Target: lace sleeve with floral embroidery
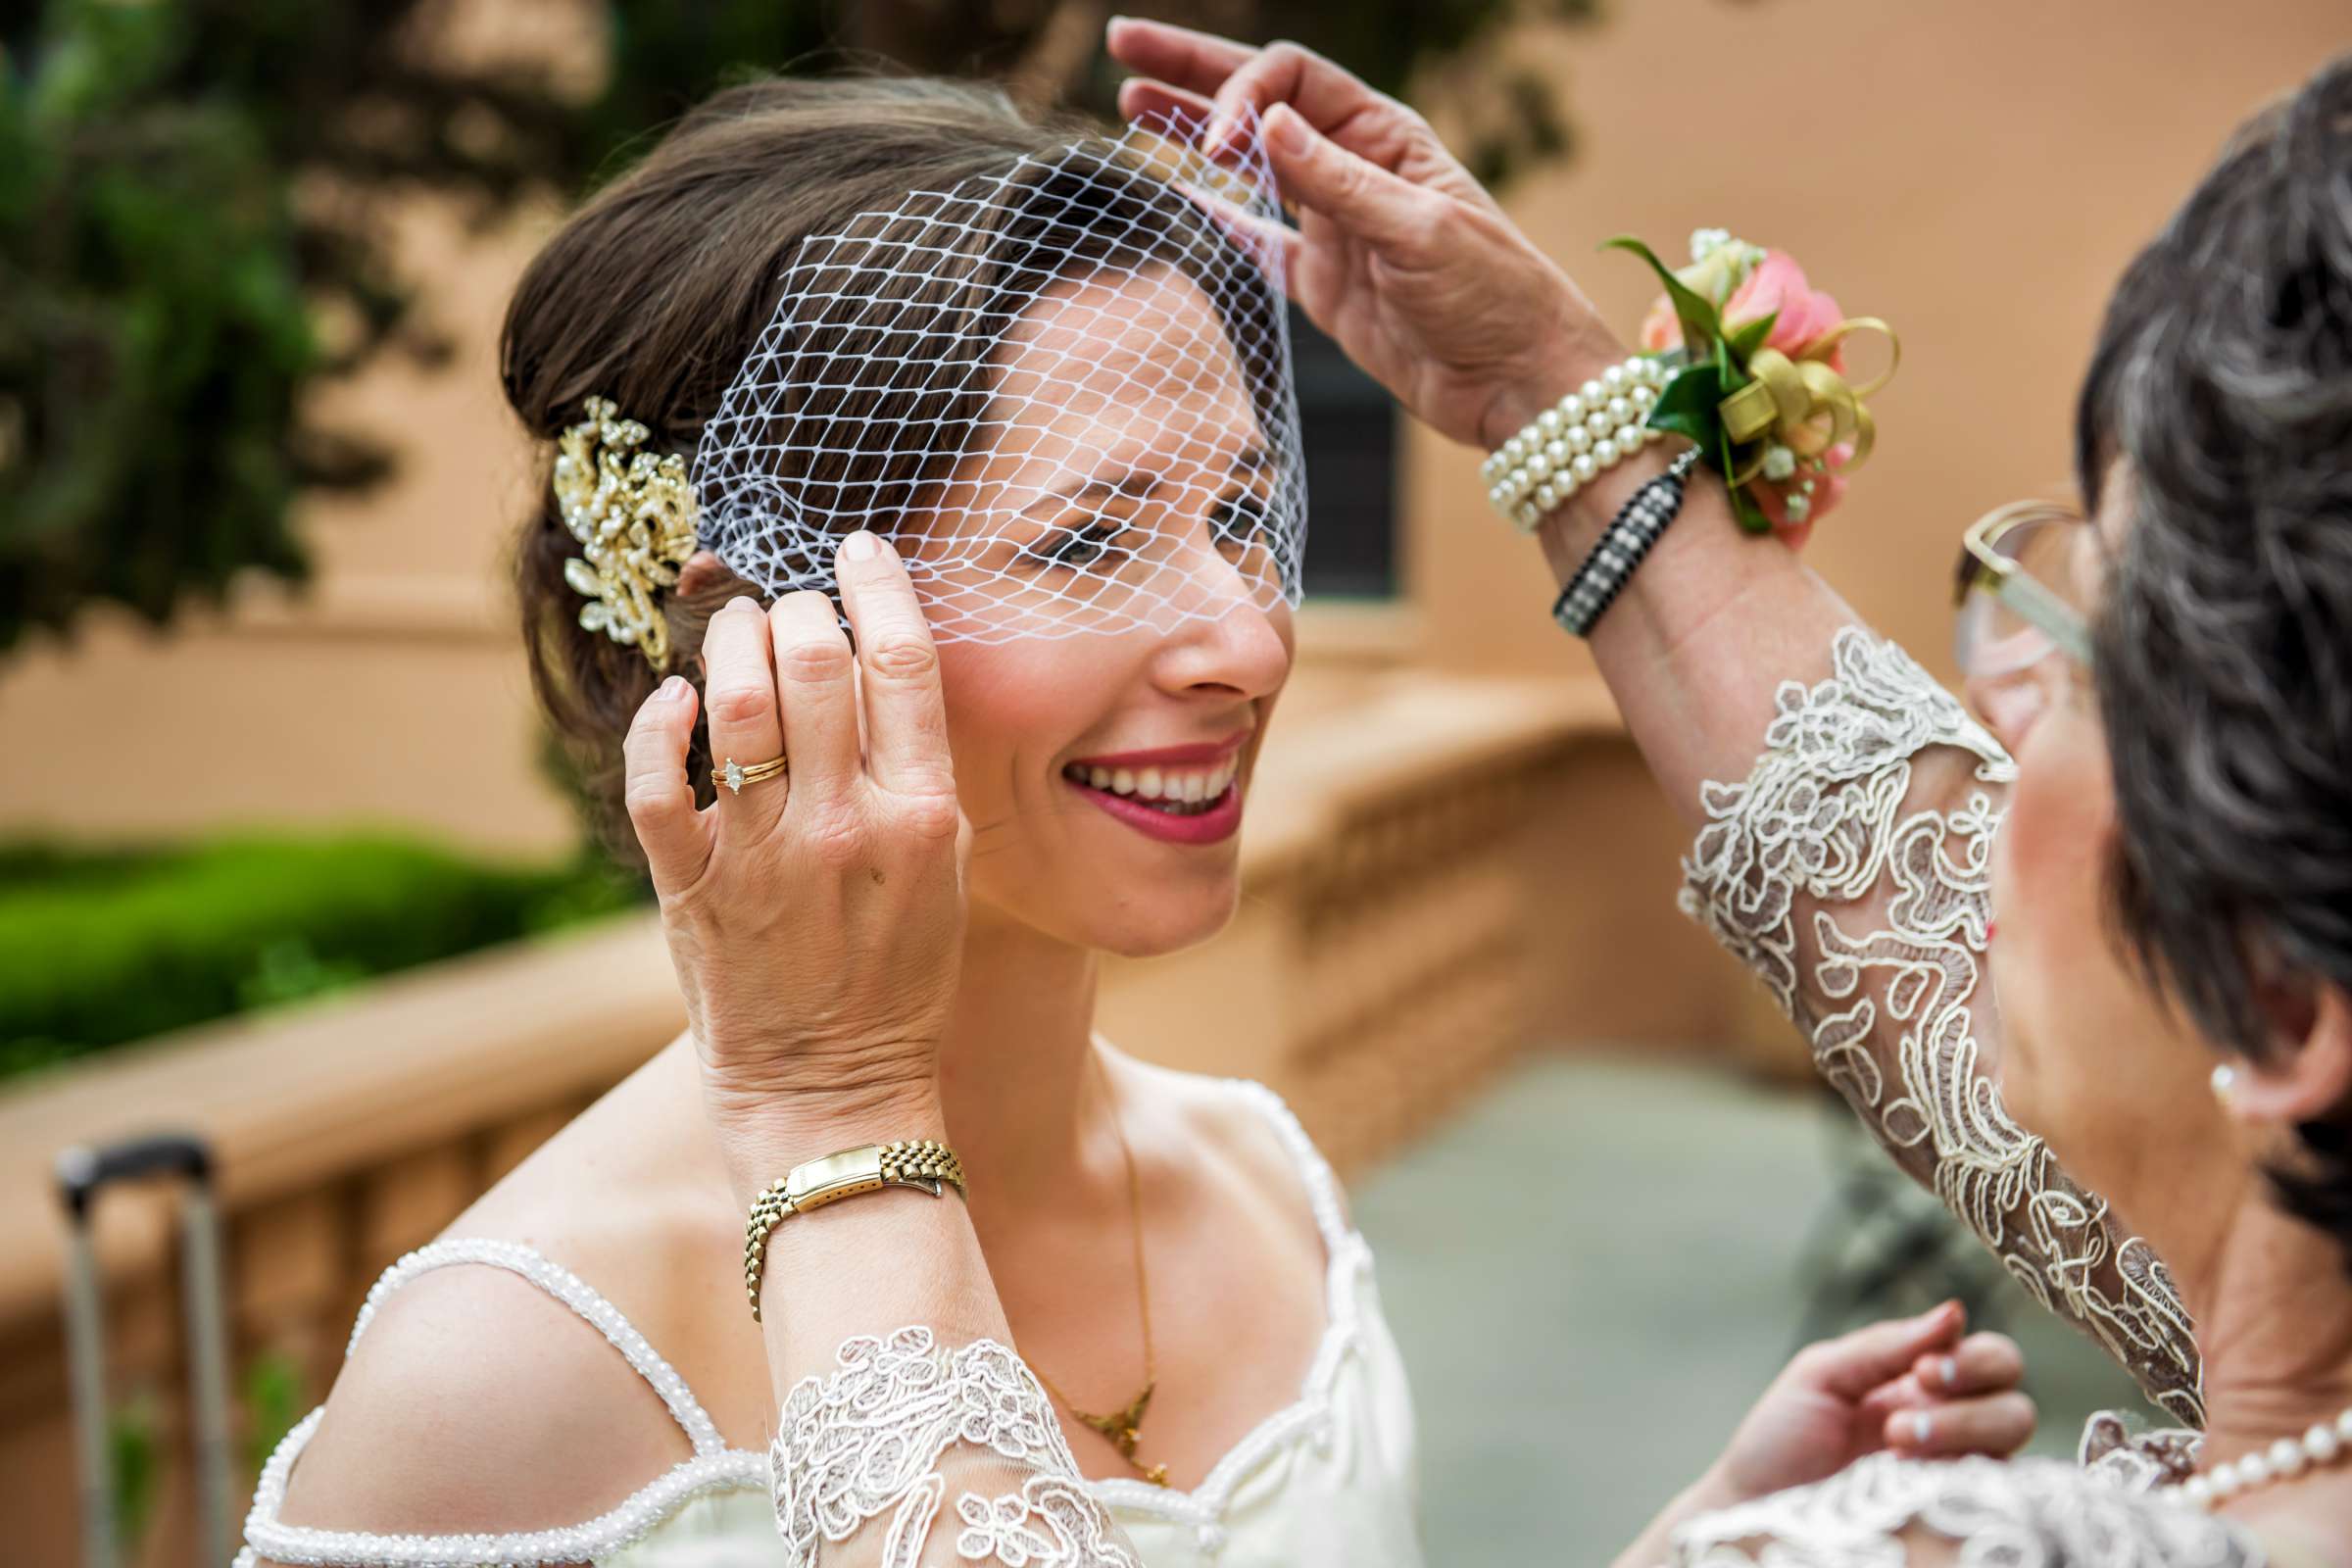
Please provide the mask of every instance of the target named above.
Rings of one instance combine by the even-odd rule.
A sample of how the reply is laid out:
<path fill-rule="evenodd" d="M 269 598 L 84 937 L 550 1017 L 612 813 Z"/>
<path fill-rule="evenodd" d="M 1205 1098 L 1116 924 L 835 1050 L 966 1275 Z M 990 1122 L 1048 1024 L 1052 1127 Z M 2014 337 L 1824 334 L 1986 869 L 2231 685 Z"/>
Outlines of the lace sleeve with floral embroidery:
<path fill-rule="evenodd" d="M 945 1349 L 926 1327 L 907 1327 L 884 1339 L 858 1337 L 843 1344 L 831 1374 L 801 1380 L 784 1402 L 770 1452 L 774 1516 L 792 1568 L 838 1568 L 851 1563 L 908 1568 L 961 1561 L 1004 1564 L 1007 1568 L 1141 1568 L 1133 1548 L 1086 1488 L 1042 1385 L 1013 1350 L 991 1339 Z"/>
<path fill-rule="evenodd" d="M 1930 1189 L 2000 1257 L 2010 1274 L 2044 1304 L 2088 1330 L 2178 1420 L 2200 1426 L 2199 1365 L 2187 1318 L 2162 1263 L 2142 1241 L 2120 1235 L 2103 1200 L 2071 1182 L 2041 1140 L 2012 1121 L 1984 1069 L 1995 1039 L 1994 1000 L 1983 980 L 1990 848 L 2016 768 L 1998 743 L 1899 648 L 1851 625 L 1836 636 L 1831 676 L 1817 685 L 1784 684 L 1760 759 L 1743 784 L 1708 784 L 1702 796 L 1708 821 L 1684 867 L 1682 906 L 1755 972 L 1809 1040 L 1816 1064 L 1903 1169 Z"/>

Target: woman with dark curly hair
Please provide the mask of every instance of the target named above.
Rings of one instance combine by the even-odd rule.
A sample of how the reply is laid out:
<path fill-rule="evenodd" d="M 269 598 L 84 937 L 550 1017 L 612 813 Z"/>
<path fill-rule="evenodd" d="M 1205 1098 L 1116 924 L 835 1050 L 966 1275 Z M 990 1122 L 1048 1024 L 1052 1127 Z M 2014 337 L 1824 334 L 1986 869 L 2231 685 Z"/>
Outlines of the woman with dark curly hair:
<path fill-rule="evenodd" d="M 1755 969 L 1811 1040 L 1820 1066 L 1901 1159 L 1997 1250 L 2023 1285 L 2095 1333 L 2192 1432 L 2130 1440 L 2115 1421 L 2093 1423 L 2086 1471 L 2034 1460 L 1928 1465 L 1878 1455 L 1817 1488 L 1658 1527 L 1627 1563 L 2352 1564 L 2352 61 L 2338 61 L 2247 125 L 2120 283 L 2081 395 L 2077 446 L 2082 508 L 2006 507 L 1970 530 L 1962 557 L 1960 661 L 1980 722 L 1778 544 L 1741 534 L 1720 480 L 1693 476 L 1677 510 L 1657 487 L 1682 442 L 1639 451 L 1518 517 L 1568 580 L 1635 496 L 1666 514 L 1642 549 L 1563 596 L 1562 622 L 1586 634 L 1657 777 L 1700 830 L 1686 871 L 1686 906 Z M 1151 23 L 1112 25 L 1131 112 L 1178 101 L 1263 113 L 1273 169 L 1301 217 L 1289 273 L 1305 308 L 1421 418 L 1493 452 L 1625 352 L 1568 278 L 1534 250 L 1411 112 L 1295 45 L 1259 50 Z"/>

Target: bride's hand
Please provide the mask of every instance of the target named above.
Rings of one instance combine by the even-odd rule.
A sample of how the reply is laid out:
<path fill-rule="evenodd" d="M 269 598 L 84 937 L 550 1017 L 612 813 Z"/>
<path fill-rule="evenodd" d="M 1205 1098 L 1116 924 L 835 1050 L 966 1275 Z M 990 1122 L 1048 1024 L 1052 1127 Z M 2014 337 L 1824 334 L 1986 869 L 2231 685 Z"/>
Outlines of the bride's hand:
<path fill-rule="evenodd" d="M 647 857 L 702 1066 L 707 1105 L 725 1153 L 760 1182 L 782 1172 L 773 1162 L 831 1152 L 804 1142 L 870 1124 L 873 1140 L 937 1134 L 936 1054 L 956 981 L 964 908 L 961 879 L 968 839 L 956 802 L 935 649 L 905 569 L 887 543 L 862 532 L 843 541 L 836 563 L 844 608 L 858 637 L 855 656 L 823 592 L 789 594 L 764 614 L 751 598 L 736 599 L 711 619 L 703 650 L 712 758 L 749 766 L 788 754 L 790 774 L 748 784 L 699 811 L 684 767 L 697 710 L 694 686 L 673 676 L 640 709 L 625 744 L 627 810 Z"/>
<path fill-rule="evenodd" d="M 1210 113 L 1209 150 L 1246 104 L 1261 114 L 1267 156 L 1284 194 L 1298 209 L 1299 229 L 1289 248 L 1288 285 L 1309 317 L 1419 417 L 1454 439 L 1493 449 L 1569 389 L 1625 353 L 1567 275 L 1540 252 L 1449 153 L 1418 114 L 1319 56 L 1288 42 L 1261 49 L 1169 24 L 1122 18 L 1107 31 L 1109 53 L 1140 75 L 1122 85 L 1120 108 L 1131 118 L 1173 105 Z"/>
<path fill-rule="evenodd" d="M 1723 1505 L 1824 1480 L 1865 1455 L 1886 1449 L 1911 1457 L 2009 1456 L 2030 1441 L 2035 1426 L 2035 1406 L 2021 1388 L 2025 1363 L 2015 1343 L 1999 1334 L 1965 1335 L 1965 1313 L 1957 1302 L 1949 1302 L 1921 1317 L 1877 1323 L 1801 1350 L 1752 1408 L 1710 1474 L 1708 1488 Z"/>

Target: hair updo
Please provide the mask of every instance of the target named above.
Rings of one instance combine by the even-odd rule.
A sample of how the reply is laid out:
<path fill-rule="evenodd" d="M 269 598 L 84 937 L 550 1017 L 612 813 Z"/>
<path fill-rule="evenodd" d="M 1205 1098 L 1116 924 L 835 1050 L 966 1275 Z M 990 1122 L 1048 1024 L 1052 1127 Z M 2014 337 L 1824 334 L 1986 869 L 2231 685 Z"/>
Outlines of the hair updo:
<path fill-rule="evenodd" d="M 874 514 L 914 505 L 950 474 L 989 394 L 985 375 L 905 376 L 905 365 L 971 366 L 985 359 L 1023 304 L 1054 279 L 1104 265 L 1164 264 L 1200 280 L 1229 247 L 1200 209 L 1138 167 L 1060 155 L 1091 133 L 1083 122 L 1025 120 L 998 90 L 933 78 L 770 79 L 723 90 L 688 114 L 641 162 L 587 202 L 541 250 L 519 281 L 503 328 L 501 360 L 505 396 L 532 435 L 550 443 L 599 395 L 650 429 L 647 451 L 689 454 L 779 306 L 788 269 L 805 239 L 838 232 L 861 216 L 897 208 L 912 191 L 948 191 L 996 175 L 983 216 L 894 218 L 892 231 L 943 259 L 920 276 L 875 268 L 828 268 L 823 311 L 796 323 L 798 381 L 779 390 L 773 450 L 791 453 L 790 484 L 870 498 Z M 637 649 L 579 626 L 582 598 L 564 579 L 564 563 L 580 551 L 546 486 L 515 557 L 522 619 L 534 689 L 580 776 L 597 828 L 619 857 L 642 863 L 621 806 L 620 741 L 660 677 Z M 691 677 L 710 616 L 736 595 L 766 596 L 724 570 L 710 580 L 658 594 L 675 670 Z M 1244 284 L 1211 293 L 1229 333 L 1274 331 L 1280 294 L 1246 269 Z M 707 728 L 699 721 L 687 764 L 700 800 L 711 798 Z M 794 580 L 823 572 L 823 563 L 798 561 Z M 1000 178 L 1025 158 L 1020 179 Z"/>
<path fill-rule="evenodd" d="M 2094 508 L 2117 459 L 2132 522 L 2114 564 L 2095 634 L 2096 678 L 2121 827 L 2114 881 L 2121 929 L 2146 967 L 2217 1043 L 2259 1059 L 2278 1051 L 2262 992 L 2282 983 L 2352 990 L 2352 58 L 2346 58 L 2251 122 L 2125 276 L 2110 308 L 2080 401 L 2077 463 L 2081 487 Z M 2299 1126 L 2300 1154 L 2271 1178 L 2286 1209 L 2352 1248 L 2352 1103 Z"/>

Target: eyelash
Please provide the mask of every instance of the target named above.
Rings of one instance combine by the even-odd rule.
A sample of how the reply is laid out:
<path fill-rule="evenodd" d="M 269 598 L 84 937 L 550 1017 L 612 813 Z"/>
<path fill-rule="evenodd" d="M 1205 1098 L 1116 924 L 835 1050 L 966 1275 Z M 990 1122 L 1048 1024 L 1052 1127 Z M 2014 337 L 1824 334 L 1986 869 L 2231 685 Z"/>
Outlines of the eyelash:
<path fill-rule="evenodd" d="M 1247 548 L 1265 534 L 1269 526 L 1269 509 L 1266 499 L 1252 492 L 1245 492 L 1220 501 L 1211 517 L 1212 534 L 1220 543 L 1235 542 Z M 1232 527 L 1233 519 L 1242 519 L 1242 527 Z"/>
<path fill-rule="evenodd" d="M 1099 521 L 1080 528 L 1066 531 L 1054 540 L 1024 549 L 1020 555 L 1039 569 L 1079 570 L 1097 563 L 1111 543 L 1129 530 L 1124 523 Z M 1080 551 L 1093 551 L 1083 560 L 1070 559 Z"/>
<path fill-rule="evenodd" d="M 1122 522 L 1100 520 L 1022 550 L 1019 558 L 1037 570 L 1082 570 L 1099 563 L 1114 541 L 1131 530 Z M 1219 544 L 1234 543 L 1247 549 L 1262 537 L 1269 527 L 1269 510 L 1265 499 L 1250 491 L 1220 501 L 1209 518 L 1212 535 Z M 1084 560 L 1072 558 L 1086 552 Z"/>

